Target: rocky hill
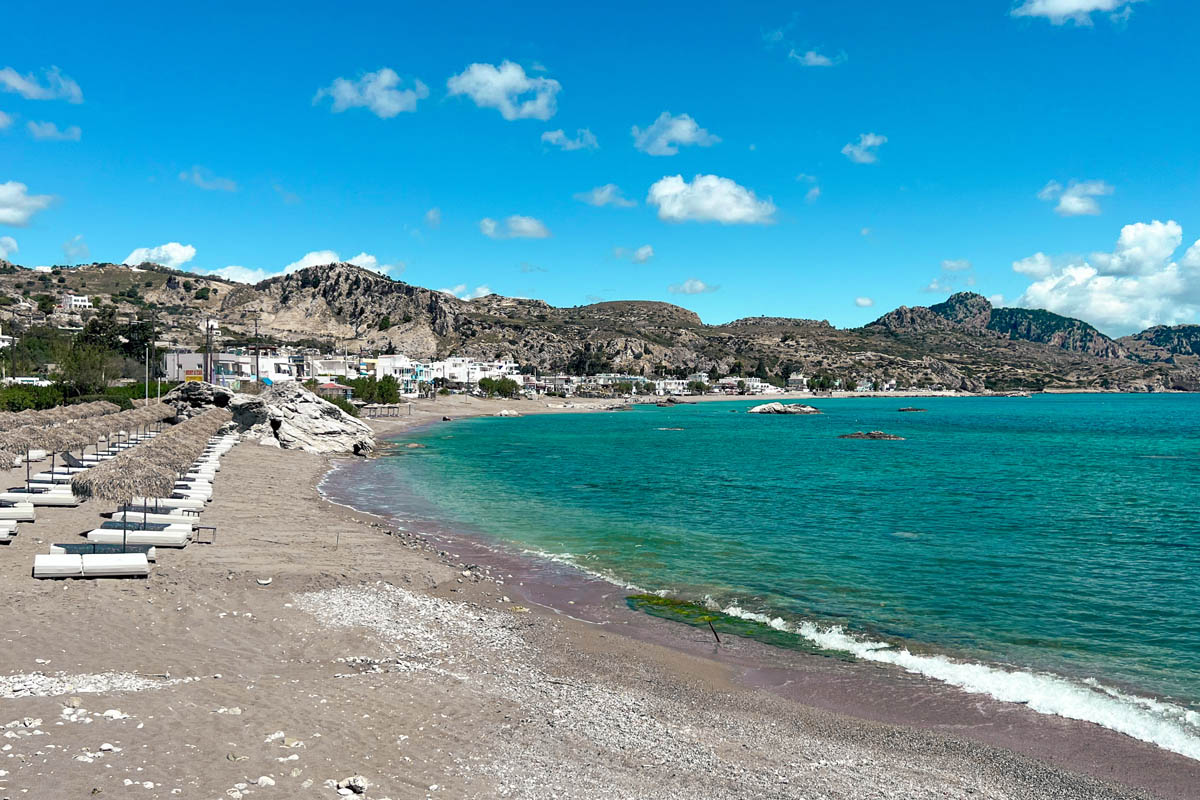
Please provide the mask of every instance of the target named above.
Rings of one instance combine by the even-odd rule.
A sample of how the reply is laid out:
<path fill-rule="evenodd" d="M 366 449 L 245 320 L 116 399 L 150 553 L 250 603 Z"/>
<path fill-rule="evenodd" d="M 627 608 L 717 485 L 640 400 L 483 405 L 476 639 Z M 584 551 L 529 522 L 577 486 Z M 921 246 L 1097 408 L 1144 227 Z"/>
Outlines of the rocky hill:
<path fill-rule="evenodd" d="M 1086 323 L 1040 310 L 995 307 L 979 294 L 961 293 L 933 306 L 896 309 L 861 329 L 837 329 L 825 321 L 753 316 L 721 325 L 706 325 L 691 311 L 662 302 L 624 301 L 557 309 L 544 302 L 491 295 L 470 301 L 398 281 L 346 263 L 311 267 L 250 286 L 146 264 L 134 268 L 102 263 L 39 273 L 16 267 L 0 268 L 0 313 L 19 307 L 34 322 L 36 301 L 73 290 L 121 313 L 155 321 L 165 339 L 197 345 L 206 317 L 220 322 L 223 344 L 250 341 L 257 318 L 260 336 L 271 341 L 378 351 L 392 350 L 423 358 L 463 355 L 482 358 L 509 358 L 540 369 L 581 373 L 620 371 L 649 375 L 683 375 L 692 371 L 783 379 L 793 371 L 872 383 L 895 380 L 902 386 L 935 386 L 976 391 L 1033 388 L 1156 390 L 1200 388 L 1200 367 L 1191 347 L 1200 337 L 1179 329 L 1154 329 L 1116 342 Z M 82 324 L 81 316 L 51 313 L 54 324 Z"/>

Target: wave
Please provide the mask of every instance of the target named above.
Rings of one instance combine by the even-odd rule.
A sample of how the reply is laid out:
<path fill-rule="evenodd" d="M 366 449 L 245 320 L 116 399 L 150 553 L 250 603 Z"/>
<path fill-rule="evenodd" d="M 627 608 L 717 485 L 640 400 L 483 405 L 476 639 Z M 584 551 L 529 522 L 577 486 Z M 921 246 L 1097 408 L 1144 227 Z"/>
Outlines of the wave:
<path fill-rule="evenodd" d="M 999 701 L 1022 704 L 1039 713 L 1092 723 L 1196 760 L 1200 760 L 1200 713 L 1172 703 L 1125 693 L 1090 679 L 1078 682 L 1053 674 L 960 661 L 945 656 L 913 653 L 909 649 L 853 636 L 838 625 L 823 627 L 809 621 L 793 624 L 784 619 L 731 605 L 721 610 L 726 614 L 761 623 L 777 630 L 792 632 L 823 649 L 847 653 L 863 660 L 892 665 L 939 681 L 969 693 L 987 695 Z"/>

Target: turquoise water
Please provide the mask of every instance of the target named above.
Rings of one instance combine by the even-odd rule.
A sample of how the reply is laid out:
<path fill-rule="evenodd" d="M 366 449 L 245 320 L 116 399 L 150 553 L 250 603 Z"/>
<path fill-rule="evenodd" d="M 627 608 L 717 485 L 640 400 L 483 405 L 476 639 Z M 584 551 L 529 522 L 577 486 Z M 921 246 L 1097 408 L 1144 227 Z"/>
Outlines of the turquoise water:
<path fill-rule="evenodd" d="M 1095 721 L 1199 759 L 1200 751 L 1200 395 L 1076 395 L 1015 398 L 850 399 L 818 401 L 822 416 L 747 416 L 748 403 L 711 403 L 667 409 L 639 407 L 631 412 L 468 420 L 433 427 L 415 437 L 428 446 L 373 463 L 376 487 L 401 486 L 432 503 L 446 522 L 466 524 L 522 548 L 565 559 L 619 582 L 709 604 L 825 646 L 928 675 L 960 688 L 1027 703 L 1036 710 Z M 906 441 L 840 441 L 838 434 L 877 429 L 902 435 Z M 923 413 L 897 413 L 909 403 L 928 409 Z"/>

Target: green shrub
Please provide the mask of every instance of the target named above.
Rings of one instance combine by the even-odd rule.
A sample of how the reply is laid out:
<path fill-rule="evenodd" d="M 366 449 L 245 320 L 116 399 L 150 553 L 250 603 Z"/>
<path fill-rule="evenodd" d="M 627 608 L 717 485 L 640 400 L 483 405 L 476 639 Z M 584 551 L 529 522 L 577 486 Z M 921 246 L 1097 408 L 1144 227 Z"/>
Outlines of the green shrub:
<path fill-rule="evenodd" d="M 349 401 L 343 398 L 337 397 L 326 397 L 325 399 L 348 414 L 354 417 L 358 417 L 359 416 L 357 408 Z"/>

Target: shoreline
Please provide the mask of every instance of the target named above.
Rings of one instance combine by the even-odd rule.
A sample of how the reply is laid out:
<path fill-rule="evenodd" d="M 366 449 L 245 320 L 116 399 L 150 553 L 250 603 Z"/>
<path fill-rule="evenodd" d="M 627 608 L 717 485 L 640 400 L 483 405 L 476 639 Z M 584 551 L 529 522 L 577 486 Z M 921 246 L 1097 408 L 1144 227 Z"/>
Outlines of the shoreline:
<path fill-rule="evenodd" d="M 12 750 L 0 751 L 0 796 L 80 796 L 337 798 L 336 782 L 362 774 L 370 800 L 409 798 L 712 798 L 876 797 L 1101 800 L 1144 797 L 1185 798 L 1200 779 L 1200 764 L 1083 723 L 1037 717 L 1018 707 L 1002 718 L 974 711 L 990 728 L 964 726 L 959 712 L 976 708 L 978 699 L 931 692 L 929 682 L 873 666 L 794 654 L 731 636 L 716 647 L 709 634 L 628 609 L 624 592 L 557 564 L 474 547 L 455 530 L 401 530 L 395 522 L 324 499 L 317 487 L 365 461 L 322 457 L 243 442 L 224 457 L 204 523 L 218 525 L 217 543 L 161 553 L 149 580 L 33 581 L 27 572 L 33 554 L 95 526 L 100 505 L 43 509 L 0 554 L 0 582 L 12 612 L 0 626 L 0 729 Z M 987 743 L 987 736 L 1007 737 L 1051 752 L 1045 759 Z M 441 419 L 441 405 L 394 428 Z M 949 706 L 955 719 L 937 718 Z"/>
<path fill-rule="evenodd" d="M 1030 711 L 1019 703 L 1006 702 L 958 688 L 897 667 L 862 661 L 850 668 L 835 663 L 832 657 L 743 640 L 744 646 L 736 659 L 741 685 L 763 689 L 794 701 L 856 718 L 931 731 L 952 730 L 973 740 L 1106 779 L 1125 775 L 1127 784 L 1167 792 L 1162 796 L 1188 796 L 1181 783 L 1169 775 L 1176 767 L 1200 780 L 1200 762 L 1111 729 L 1053 714 Z M 556 573 L 546 577 L 539 568 L 528 573 L 544 580 L 529 592 L 534 601 L 550 610 L 587 624 L 620 625 L 619 634 L 727 664 L 721 646 L 712 647 L 704 632 L 625 607 L 624 596 L 643 590 L 588 570 L 574 561 L 528 550 L 514 553 L 511 546 L 490 539 L 486 531 L 466 532 L 442 529 L 443 540 L 470 545 L 475 557 L 493 556 L 512 568 L 512 562 L 553 562 Z M 415 426 L 388 427 L 381 433 L 392 438 L 427 430 L 431 421 Z M 1128 776 L 1157 759 L 1164 772 L 1129 781 Z M 708 396 L 701 401 L 752 401 L 757 398 Z M 576 586 L 576 599 L 568 600 L 563 582 Z M 822 693 L 816 702 L 803 694 L 815 687 Z M 846 398 L 825 396 L 815 399 L 849 399 L 862 393 L 845 393 Z M 830 677 L 840 685 L 831 692 Z M 963 396 L 955 393 L 925 396 Z M 620 607 L 611 606 L 615 595 Z"/>

